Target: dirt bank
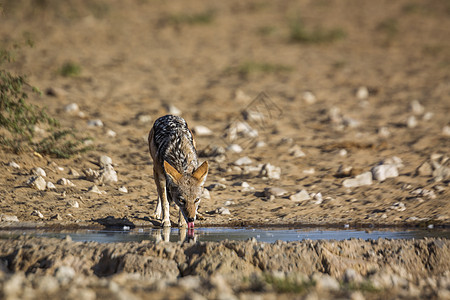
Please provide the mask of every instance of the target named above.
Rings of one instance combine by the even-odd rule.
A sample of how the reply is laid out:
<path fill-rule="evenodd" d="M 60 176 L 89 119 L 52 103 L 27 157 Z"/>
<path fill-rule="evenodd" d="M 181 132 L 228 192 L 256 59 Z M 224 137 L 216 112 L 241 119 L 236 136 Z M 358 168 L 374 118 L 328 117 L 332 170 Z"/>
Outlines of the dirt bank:
<path fill-rule="evenodd" d="M 93 299 L 97 298 L 128 299 L 152 298 L 201 299 L 205 298 L 248 299 L 260 295 L 266 299 L 311 297 L 368 299 L 383 298 L 447 298 L 450 294 L 450 241 L 437 239 L 415 240 L 377 240 L 317 241 L 262 243 L 250 240 L 243 242 L 160 243 L 120 243 L 106 244 L 73 242 L 69 239 L 63 241 L 56 239 L 21 237 L 10 241 L 0 240 L 0 285 L 4 299 L 20 299 L 36 298 Z"/>

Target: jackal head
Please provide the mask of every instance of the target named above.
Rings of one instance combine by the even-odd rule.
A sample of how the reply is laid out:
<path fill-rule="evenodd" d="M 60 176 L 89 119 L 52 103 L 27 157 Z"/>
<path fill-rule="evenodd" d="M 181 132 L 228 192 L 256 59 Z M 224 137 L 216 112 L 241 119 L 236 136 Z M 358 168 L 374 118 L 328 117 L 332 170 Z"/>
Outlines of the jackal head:
<path fill-rule="evenodd" d="M 197 210 L 200 202 L 204 183 L 205 183 L 208 171 L 208 164 L 206 161 L 190 174 L 188 173 L 181 173 L 166 161 L 164 161 L 164 166 L 166 173 L 170 180 L 167 186 L 168 192 L 171 198 L 179 207 L 185 219 L 188 224 L 188 228 L 193 228 L 196 217 Z"/>

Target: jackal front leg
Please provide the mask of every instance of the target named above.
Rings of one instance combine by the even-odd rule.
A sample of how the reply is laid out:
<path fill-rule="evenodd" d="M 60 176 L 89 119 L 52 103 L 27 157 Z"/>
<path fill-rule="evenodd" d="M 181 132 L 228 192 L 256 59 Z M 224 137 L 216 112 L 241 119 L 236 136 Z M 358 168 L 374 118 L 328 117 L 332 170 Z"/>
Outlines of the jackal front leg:
<path fill-rule="evenodd" d="M 161 217 L 161 209 L 162 211 L 162 219 L 161 226 L 164 227 L 170 227 L 171 225 L 170 220 L 169 207 L 169 203 L 167 197 L 166 186 L 166 182 L 164 176 L 160 175 L 157 171 L 154 172 L 155 182 L 157 187 L 158 195 L 158 203 L 155 212 L 156 217 L 159 211 L 159 217 Z"/>

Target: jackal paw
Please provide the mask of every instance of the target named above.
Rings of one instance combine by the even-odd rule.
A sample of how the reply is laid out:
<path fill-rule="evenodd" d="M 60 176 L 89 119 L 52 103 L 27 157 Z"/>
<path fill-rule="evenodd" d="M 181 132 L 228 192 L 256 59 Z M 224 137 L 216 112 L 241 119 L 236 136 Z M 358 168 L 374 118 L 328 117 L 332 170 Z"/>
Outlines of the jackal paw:
<path fill-rule="evenodd" d="M 162 227 L 171 227 L 171 223 L 170 220 L 163 220 L 160 225 Z"/>
<path fill-rule="evenodd" d="M 185 222 L 180 222 L 182 221 L 178 222 L 178 227 L 181 228 L 187 228 L 187 223 Z"/>
<path fill-rule="evenodd" d="M 161 220 L 161 213 L 159 213 L 159 214 L 155 212 L 156 213 L 151 214 L 151 218 L 158 219 L 156 220 Z"/>

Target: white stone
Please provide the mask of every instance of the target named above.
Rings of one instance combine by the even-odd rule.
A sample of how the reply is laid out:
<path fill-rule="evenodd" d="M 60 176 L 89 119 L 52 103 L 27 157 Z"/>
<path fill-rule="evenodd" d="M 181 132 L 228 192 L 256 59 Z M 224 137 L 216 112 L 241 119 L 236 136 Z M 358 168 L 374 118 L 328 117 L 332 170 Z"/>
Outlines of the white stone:
<path fill-rule="evenodd" d="M 420 115 L 424 113 L 424 108 L 420 103 L 418 100 L 413 100 L 410 105 L 412 110 L 413 114 L 418 115 Z"/>
<path fill-rule="evenodd" d="M 396 166 L 394 165 L 387 165 L 384 164 L 373 167 L 371 171 L 374 179 L 379 181 L 383 181 L 387 178 L 393 178 L 399 176 L 398 171 Z"/>
<path fill-rule="evenodd" d="M 213 131 L 208 128 L 208 127 L 202 125 L 198 125 L 193 127 L 193 131 L 196 136 L 209 136 L 213 135 Z"/>
<path fill-rule="evenodd" d="M 38 210 L 34 210 L 31 215 L 33 216 L 37 216 L 42 219 L 44 218 L 43 214 L 39 211 Z"/>
<path fill-rule="evenodd" d="M 306 154 L 302 151 L 300 146 L 296 145 L 293 145 L 288 151 L 288 153 L 292 156 L 296 158 L 298 158 L 306 156 Z"/>
<path fill-rule="evenodd" d="M 404 167 L 402 159 L 396 156 L 392 156 L 392 157 L 385 159 L 382 162 L 382 164 L 389 165 L 394 165 L 399 169 Z"/>
<path fill-rule="evenodd" d="M 77 103 L 71 103 L 69 104 L 64 107 L 64 111 L 67 112 L 71 113 L 73 112 L 77 112 L 79 111 L 79 107 Z"/>
<path fill-rule="evenodd" d="M 391 134 L 390 129 L 389 131 L 388 127 L 380 127 L 378 130 L 378 135 L 383 138 L 388 138 Z"/>
<path fill-rule="evenodd" d="M 313 203 L 317 205 L 322 204 L 323 200 L 322 194 L 320 192 L 315 194 L 314 193 L 313 197 L 316 201 Z"/>
<path fill-rule="evenodd" d="M 284 195 L 287 194 L 288 191 L 282 188 L 276 187 L 273 187 L 269 188 L 265 188 L 264 191 L 266 197 L 269 198 L 272 196 L 279 197 Z"/>
<path fill-rule="evenodd" d="M 360 87 L 359 87 L 356 93 L 356 97 L 360 100 L 364 100 L 368 98 L 369 96 L 369 92 L 367 88 L 368 87 L 362 86 Z"/>
<path fill-rule="evenodd" d="M 245 157 L 242 157 L 238 159 L 234 162 L 234 165 L 239 166 L 246 165 L 250 165 L 253 161 L 247 156 L 243 156 Z"/>
<path fill-rule="evenodd" d="M 42 191 L 46 189 L 46 183 L 43 177 L 41 176 L 31 176 L 26 182 L 27 185 L 33 188 L 38 190 L 42 190 Z"/>
<path fill-rule="evenodd" d="M 314 104 L 317 100 L 315 96 L 312 92 L 308 91 L 307 91 L 303 93 L 302 98 L 303 101 L 308 104 Z"/>
<path fill-rule="evenodd" d="M 68 200 L 69 207 L 70 206 L 74 208 L 79 208 L 79 204 L 78 201 L 72 199 Z"/>
<path fill-rule="evenodd" d="M 69 168 L 69 175 L 70 175 L 77 177 L 81 175 L 76 171 L 76 170 L 71 168 L 70 170 Z"/>
<path fill-rule="evenodd" d="M 261 148 L 266 146 L 267 144 L 263 141 L 257 141 L 254 145 L 253 147 L 256 148 Z"/>
<path fill-rule="evenodd" d="M 94 120 L 89 120 L 88 122 L 88 126 L 93 127 L 103 127 L 103 122 L 99 119 L 92 119 Z"/>
<path fill-rule="evenodd" d="M 167 108 L 168 113 L 176 116 L 180 116 L 182 113 L 180 109 L 179 109 L 175 106 L 171 104 L 167 104 L 169 105 L 166 105 L 166 110 Z"/>
<path fill-rule="evenodd" d="M 74 184 L 69 180 L 65 178 L 61 178 L 61 179 L 57 181 L 58 184 L 66 186 L 75 186 L 75 184 Z"/>
<path fill-rule="evenodd" d="M 434 117 L 434 113 L 430 112 L 427 112 L 423 115 L 422 119 L 425 121 L 429 121 Z"/>
<path fill-rule="evenodd" d="M 257 111 L 251 110 L 246 110 L 242 112 L 244 119 L 253 123 L 256 122 L 262 124 L 264 124 L 264 121 L 265 117 L 263 113 Z"/>
<path fill-rule="evenodd" d="M 231 200 L 226 200 L 228 201 L 225 201 L 224 205 L 227 206 L 234 205 L 235 203 L 235 202 Z"/>
<path fill-rule="evenodd" d="M 202 194 L 201 198 L 206 200 L 210 200 L 211 199 L 211 195 L 209 190 L 205 188 L 204 188 L 202 192 Z"/>
<path fill-rule="evenodd" d="M 49 190 L 54 189 L 56 189 L 56 187 L 52 182 L 48 181 L 46 184 L 46 188 Z"/>
<path fill-rule="evenodd" d="M 241 121 L 237 121 L 235 122 L 234 122 L 227 128 L 226 135 L 227 140 L 232 141 L 234 141 L 240 137 L 251 138 L 256 138 L 258 135 L 258 131 L 252 128 L 247 122 Z"/>
<path fill-rule="evenodd" d="M 228 151 L 235 153 L 241 153 L 243 150 L 241 146 L 237 144 L 233 144 L 229 145 L 226 149 Z"/>
<path fill-rule="evenodd" d="M 404 203 L 400 202 L 397 202 L 393 204 L 390 208 L 390 209 L 399 211 L 400 212 L 405 211 L 406 209 L 406 207 Z"/>
<path fill-rule="evenodd" d="M 114 131 L 110 129 L 109 128 L 106 132 L 106 135 L 109 137 L 116 137 L 117 133 Z"/>
<path fill-rule="evenodd" d="M 99 194 L 106 194 L 106 192 L 105 191 L 101 191 L 96 185 L 94 185 L 87 191 L 89 192 Z"/>
<path fill-rule="evenodd" d="M 224 190 L 226 189 L 226 185 L 221 183 L 216 183 L 212 184 L 205 188 L 208 189 L 209 191 L 216 190 Z"/>
<path fill-rule="evenodd" d="M 289 198 L 291 201 L 298 202 L 308 200 L 310 199 L 310 197 L 307 191 L 303 189 L 302 190 L 290 196 Z"/>
<path fill-rule="evenodd" d="M 39 176 L 46 177 L 46 173 L 42 168 L 38 167 L 34 168 L 31 171 L 32 174 Z"/>
<path fill-rule="evenodd" d="M 310 169 L 306 169 L 302 170 L 302 173 L 306 175 L 313 175 L 315 173 L 315 169 L 313 168 L 308 168 Z"/>
<path fill-rule="evenodd" d="M 143 124 L 148 123 L 150 123 L 152 121 L 152 117 L 149 115 L 145 114 L 142 114 L 138 115 L 138 122 Z"/>
<path fill-rule="evenodd" d="M 1 215 L 0 218 L 1 221 L 6 222 L 19 222 L 19 220 L 17 216 L 13 215 Z"/>
<path fill-rule="evenodd" d="M 8 166 L 9 166 L 15 169 L 19 169 L 21 168 L 20 165 L 19 166 L 16 162 L 12 161 L 10 162 L 9 162 Z"/>
<path fill-rule="evenodd" d="M 112 160 L 109 156 L 103 155 L 99 157 L 99 163 L 101 167 L 104 167 L 108 165 L 112 165 Z"/>
<path fill-rule="evenodd" d="M 407 120 L 407 124 L 406 124 L 408 128 L 415 128 L 418 124 L 418 122 L 415 116 L 409 116 Z"/>
<path fill-rule="evenodd" d="M 122 186 L 118 188 L 119 191 L 123 193 L 128 193 L 128 191 L 126 187 L 124 186 Z"/>
<path fill-rule="evenodd" d="M 348 153 L 346 149 L 340 149 L 339 151 L 339 155 L 342 156 L 346 156 Z"/>
<path fill-rule="evenodd" d="M 264 177 L 266 177 L 270 179 L 280 179 L 281 175 L 281 168 L 270 164 L 271 163 L 267 163 L 262 166 L 259 176 Z"/>
<path fill-rule="evenodd" d="M 450 137 L 450 127 L 449 125 L 445 125 L 447 126 L 444 126 L 442 130 L 442 134 L 447 137 Z"/>
<path fill-rule="evenodd" d="M 365 172 L 353 178 L 345 179 L 343 182 L 343 186 L 349 188 L 353 187 L 357 187 L 361 186 L 368 185 L 372 184 L 372 173 L 370 172 Z"/>
<path fill-rule="evenodd" d="M 217 213 L 224 215 L 229 215 L 231 214 L 228 208 L 225 207 L 221 207 L 217 209 Z"/>

